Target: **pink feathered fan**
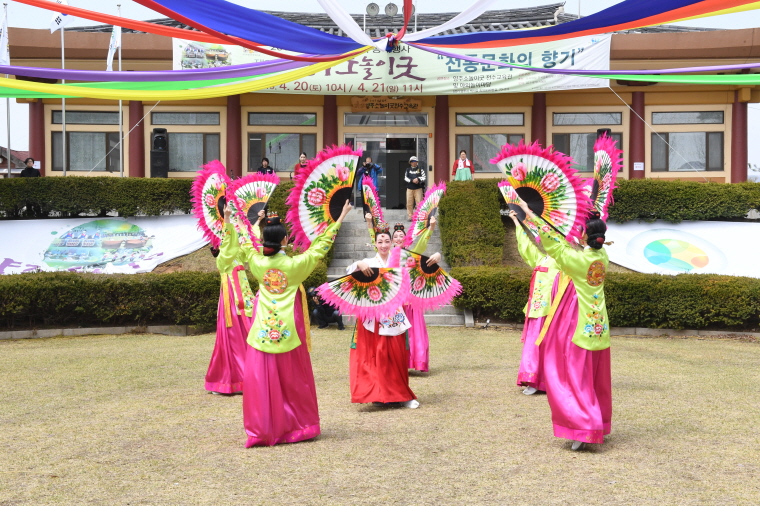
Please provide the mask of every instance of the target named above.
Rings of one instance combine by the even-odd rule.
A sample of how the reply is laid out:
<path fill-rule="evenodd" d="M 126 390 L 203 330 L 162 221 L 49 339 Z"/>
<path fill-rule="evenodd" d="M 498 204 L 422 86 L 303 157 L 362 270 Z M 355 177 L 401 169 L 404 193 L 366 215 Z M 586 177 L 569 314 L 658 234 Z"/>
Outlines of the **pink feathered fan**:
<path fill-rule="evenodd" d="M 591 207 L 591 201 L 583 191 L 584 182 L 571 167 L 572 163 L 571 158 L 550 148 L 542 149 L 537 142 L 527 146 L 521 140 L 518 145 L 505 145 L 497 156 L 491 160 L 506 176 L 509 184 L 536 215 L 540 216 L 570 241 L 579 236 Z"/>
<path fill-rule="evenodd" d="M 618 173 L 622 168 L 622 151 L 616 147 L 616 141 L 605 134 L 597 140 L 594 146 L 594 176 L 591 182 L 592 186 L 590 198 L 593 204 L 593 209 L 600 214 L 602 220 L 606 221 L 609 215 L 608 208 L 613 200 L 613 191 L 616 187 L 616 181 Z"/>
<path fill-rule="evenodd" d="M 203 231 L 205 237 L 213 247 L 218 247 L 221 243 L 224 220 L 224 209 L 226 202 L 226 192 L 230 181 L 223 164 L 216 159 L 203 166 L 193 182 L 191 189 L 193 212 L 198 220 L 198 228 Z"/>
<path fill-rule="evenodd" d="M 252 240 L 256 244 L 255 236 L 252 231 L 253 224 L 258 220 L 258 213 L 266 208 L 267 203 L 280 181 L 276 174 L 266 174 L 256 173 L 233 181 L 228 185 L 227 196 L 228 200 L 234 204 L 236 217 L 246 228 Z"/>
<path fill-rule="evenodd" d="M 287 221 L 291 224 L 295 245 L 301 247 L 309 247 L 312 241 L 340 216 L 346 200 L 351 200 L 355 171 L 363 151 L 354 151 L 348 144 L 324 149 L 315 158 L 308 161 L 307 167 L 296 174 L 296 184 L 285 202 L 288 204 Z"/>
<path fill-rule="evenodd" d="M 358 271 L 319 286 L 317 290 L 321 298 L 336 307 L 343 314 L 352 314 L 362 319 L 379 318 L 389 314 L 393 314 L 398 307 L 405 303 L 409 290 L 408 270 L 400 268 L 372 268 L 372 274 L 368 276 Z"/>
<path fill-rule="evenodd" d="M 412 220 L 413 223 L 410 232 L 405 236 L 404 248 L 413 248 L 419 240 L 422 233 L 429 229 L 430 225 L 430 219 L 437 214 L 439 202 L 446 192 L 446 186 L 444 182 L 440 182 L 428 189 L 423 199 L 416 208 Z"/>

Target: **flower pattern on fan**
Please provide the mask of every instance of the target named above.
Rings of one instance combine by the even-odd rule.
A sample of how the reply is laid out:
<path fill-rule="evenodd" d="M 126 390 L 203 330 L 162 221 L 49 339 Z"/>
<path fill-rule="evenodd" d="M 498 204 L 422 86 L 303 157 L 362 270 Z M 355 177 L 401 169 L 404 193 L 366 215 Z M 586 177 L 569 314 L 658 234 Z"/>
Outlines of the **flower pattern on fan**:
<path fill-rule="evenodd" d="M 593 209 L 599 213 L 602 220 L 606 221 L 608 214 L 607 210 L 612 200 L 613 192 L 618 173 L 622 168 L 622 151 L 616 147 L 616 141 L 606 135 L 598 138 L 594 146 L 594 176 L 590 181 L 593 186 L 593 181 L 597 181 L 598 192 L 593 201 Z"/>
<path fill-rule="evenodd" d="M 230 181 L 226 174 L 226 168 L 218 161 L 214 161 L 204 165 L 193 182 L 191 191 L 193 207 L 193 211 L 198 221 L 198 226 L 204 233 L 204 237 L 215 247 L 219 247 L 221 242 L 224 218 L 218 208 L 220 199 L 225 195 L 227 187 Z"/>
<path fill-rule="evenodd" d="M 571 168 L 572 160 L 560 152 L 541 148 L 536 142 L 528 146 L 521 141 L 518 145 L 505 145 L 497 156 L 490 161 L 499 167 L 506 177 L 499 185 L 503 195 L 508 204 L 518 204 L 522 189 L 530 189 L 532 194 L 537 194 L 542 200 L 541 218 L 550 224 L 569 240 L 579 235 L 580 228 L 584 223 L 592 202 L 583 192 L 584 181 L 576 175 L 577 171 Z"/>
<path fill-rule="evenodd" d="M 437 209 L 441 198 L 443 197 L 446 191 L 446 186 L 444 182 L 440 182 L 429 189 L 426 193 L 422 201 L 418 205 L 412 218 L 413 224 L 411 228 L 411 233 L 407 233 L 403 247 L 408 248 L 417 242 L 422 234 L 428 227 L 428 219 L 433 211 Z"/>
<path fill-rule="evenodd" d="M 427 262 L 428 258 L 419 254 L 404 250 L 405 255 L 408 255 L 405 261 L 405 265 L 409 272 L 410 286 L 410 303 L 423 310 L 432 308 L 447 304 L 461 291 L 461 285 L 439 267 L 434 271 L 428 272 L 421 267 L 422 262 Z"/>

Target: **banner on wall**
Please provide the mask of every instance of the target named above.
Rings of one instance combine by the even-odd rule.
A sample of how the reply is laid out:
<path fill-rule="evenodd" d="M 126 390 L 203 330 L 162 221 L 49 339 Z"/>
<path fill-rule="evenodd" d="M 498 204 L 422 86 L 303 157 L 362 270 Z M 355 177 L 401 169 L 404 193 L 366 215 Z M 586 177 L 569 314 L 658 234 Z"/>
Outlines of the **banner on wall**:
<path fill-rule="evenodd" d="M 40 270 L 104 273 L 139 273 L 150 272 L 158 265 L 174 258 L 188 254 L 204 246 L 206 242 L 197 227 L 197 219 L 191 215 L 127 218 L 91 218 L 8 221 L 3 223 L 0 247 L 0 274 L 15 274 Z"/>
<path fill-rule="evenodd" d="M 464 59 L 442 56 L 402 44 L 390 53 L 376 49 L 309 77 L 263 90 L 267 93 L 375 95 L 438 95 L 533 92 L 608 87 L 608 80 L 566 75 L 547 74 L 495 66 L 481 62 L 467 61 L 468 57 L 534 67 L 587 70 L 609 69 L 611 34 L 581 37 L 546 43 L 499 48 L 490 48 L 464 51 L 460 48 L 440 48 L 461 55 Z M 239 46 L 202 43 L 173 38 L 173 66 L 174 70 L 198 68 L 221 67 L 273 60 L 274 58 Z"/>
<path fill-rule="evenodd" d="M 760 264 L 757 254 L 760 249 L 760 223 L 742 223 L 697 221 L 674 224 L 658 221 L 654 223 L 628 223 L 620 224 L 610 223 L 606 238 L 615 243 L 607 248 L 610 261 L 638 272 L 673 275 L 686 273 L 715 274 L 760 278 Z"/>

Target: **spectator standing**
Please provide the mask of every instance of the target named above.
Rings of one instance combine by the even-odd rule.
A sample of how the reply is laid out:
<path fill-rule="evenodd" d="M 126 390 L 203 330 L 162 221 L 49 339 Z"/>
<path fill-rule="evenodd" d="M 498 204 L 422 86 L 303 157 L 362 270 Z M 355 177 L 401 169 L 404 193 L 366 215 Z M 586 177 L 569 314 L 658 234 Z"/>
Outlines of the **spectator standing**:
<path fill-rule="evenodd" d="M 455 178 L 456 181 L 465 181 L 473 179 L 474 169 L 472 162 L 467 158 L 467 154 L 465 150 L 460 150 L 459 157 L 454 163 L 452 169 L 452 174 Z"/>
<path fill-rule="evenodd" d="M 405 180 L 407 188 L 407 210 L 408 218 L 411 222 L 415 207 L 423 199 L 426 177 L 425 170 L 418 166 L 418 157 L 412 156 L 409 161 L 410 165 L 405 172 Z"/>
<path fill-rule="evenodd" d="M 41 177 L 40 171 L 34 167 L 35 160 L 29 156 L 24 162 L 26 167 L 20 172 L 20 177 Z"/>
<path fill-rule="evenodd" d="M 261 166 L 257 169 L 257 172 L 263 174 L 274 174 L 275 170 L 269 165 L 269 162 L 268 158 L 264 157 L 261 162 Z"/>

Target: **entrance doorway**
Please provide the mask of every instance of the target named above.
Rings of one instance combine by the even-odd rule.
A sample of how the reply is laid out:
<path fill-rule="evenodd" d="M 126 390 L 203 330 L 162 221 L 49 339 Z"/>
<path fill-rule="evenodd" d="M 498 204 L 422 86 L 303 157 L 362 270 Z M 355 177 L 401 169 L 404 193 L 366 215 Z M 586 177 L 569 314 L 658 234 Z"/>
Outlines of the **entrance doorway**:
<path fill-rule="evenodd" d="M 361 164 L 367 156 L 383 169 L 378 179 L 378 191 L 382 206 L 388 209 L 400 209 L 406 207 L 406 188 L 404 178 L 405 171 L 409 164 L 409 157 L 414 156 L 418 157 L 420 167 L 428 168 L 428 134 L 345 134 L 346 143 L 363 152 Z M 362 198 L 358 194 L 357 199 Z M 354 204 L 359 205 L 358 201 Z"/>

